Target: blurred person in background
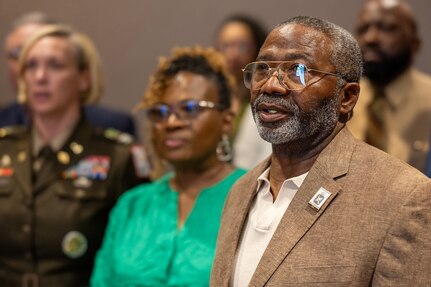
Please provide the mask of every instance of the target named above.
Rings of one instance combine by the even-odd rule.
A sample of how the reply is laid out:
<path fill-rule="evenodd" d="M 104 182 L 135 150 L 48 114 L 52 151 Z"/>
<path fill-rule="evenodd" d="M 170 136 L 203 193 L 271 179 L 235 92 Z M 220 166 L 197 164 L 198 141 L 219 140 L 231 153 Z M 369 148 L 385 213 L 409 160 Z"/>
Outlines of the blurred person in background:
<path fill-rule="evenodd" d="M 149 171 L 144 151 L 141 146 L 134 145 L 131 136 L 113 129 L 96 128 L 91 125 L 82 111 L 83 105 L 97 101 L 103 89 L 102 73 L 98 54 L 90 39 L 69 27 L 61 25 L 46 25 L 33 33 L 20 52 L 18 69 L 19 99 L 29 110 L 30 120 L 27 125 L 0 128 L 0 248 L 0 286 L 16 287 L 27 286 L 57 286 L 68 287 L 87 286 L 92 269 L 95 254 L 101 243 L 110 210 L 121 193 L 139 183 L 147 180 Z"/>
<path fill-rule="evenodd" d="M 348 127 L 356 137 L 364 140 L 368 143 L 408 163 L 424 173 L 426 157 L 429 148 L 428 142 L 431 135 L 431 77 L 419 71 L 413 67 L 414 59 L 419 50 L 421 42 L 419 37 L 417 23 L 410 6 L 406 2 L 399 0 L 369 0 L 364 2 L 364 5 L 359 15 L 356 27 L 356 36 L 362 51 L 364 62 L 364 76 L 361 80 L 361 93 L 352 118 L 348 123 Z"/>
<path fill-rule="evenodd" d="M 7 65 L 10 82 L 13 91 L 17 92 L 18 66 L 18 59 L 23 46 L 26 40 L 36 31 L 42 27 L 51 24 L 58 24 L 56 20 L 40 12 L 30 12 L 17 18 L 11 25 L 10 31 L 5 40 L 5 51 L 7 59 Z M 128 114 L 94 104 L 85 106 L 84 110 L 88 120 L 96 126 L 107 128 L 114 128 L 130 134 L 135 135 L 135 124 L 133 118 Z M 0 109 L 0 127 L 27 124 L 29 117 L 26 107 L 16 102 L 14 102 Z"/>
<path fill-rule="evenodd" d="M 243 83 L 242 69 L 250 62 L 255 60 L 259 49 L 263 42 L 266 36 L 266 31 L 260 23 L 251 17 L 244 15 L 234 15 L 224 20 L 217 31 L 215 46 L 225 57 L 228 65 L 229 70 L 234 76 L 236 80 L 236 88 L 232 102 L 233 110 L 236 114 L 232 139 L 233 143 L 233 163 L 237 166 L 249 169 L 270 155 L 271 151 L 271 145 L 260 137 L 257 131 L 251 110 L 249 93 Z"/>
<path fill-rule="evenodd" d="M 101 250 L 97 254 L 95 267 L 90 286 L 106 287 L 129 286 L 208 286 L 221 214 L 225 199 L 231 186 L 245 171 L 234 167 L 230 163 L 231 157 L 228 138 L 232 127 L 234 116 L 230 109 L 233 80 L 227 71 L 223 56 L 209 47 L 176 48 L 170 57 L 162 60 L 152 78 L 142 103 L 147 115 L 151 130 L 152 143 L 158 157 L 171 165 L 173 170 L 153 183 L 140 185 L 125 193 L 120 199 L 111 213 L 109 222 Z"/>

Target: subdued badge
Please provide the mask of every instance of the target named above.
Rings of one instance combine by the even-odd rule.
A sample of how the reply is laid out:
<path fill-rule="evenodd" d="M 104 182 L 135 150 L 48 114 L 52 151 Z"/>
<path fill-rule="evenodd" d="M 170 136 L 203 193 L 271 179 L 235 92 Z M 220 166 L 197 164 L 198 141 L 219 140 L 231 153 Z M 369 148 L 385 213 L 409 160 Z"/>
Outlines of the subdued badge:
<path fill-rule="evenodd" d="M 84 255 L 88 248 L 88 243 L 86 238 L 81 232 L 77 231 L 69 231 L 64 237 L 62 241 L 62 250 L 64 254 L 70 258 L 75 259 L 80 257 Z"/>
<path fill-rule="evenodd" d="M 311 199 L 308 204 L 313 208 L 318 211 L 323 205 L 332 193 L 322 187 L 315 193 L 315 194 Z"/>

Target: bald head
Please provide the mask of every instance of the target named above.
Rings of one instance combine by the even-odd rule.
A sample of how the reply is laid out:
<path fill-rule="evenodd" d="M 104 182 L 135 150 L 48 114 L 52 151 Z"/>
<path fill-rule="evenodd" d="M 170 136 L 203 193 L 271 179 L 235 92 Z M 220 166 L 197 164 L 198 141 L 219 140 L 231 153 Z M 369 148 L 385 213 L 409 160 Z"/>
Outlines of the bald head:
<path fill-rule="evenodd" d="M 361 12 L 360 16 L 363 16 L 363 14 L 374 13 L 377 11 L 384 12 L 391 14 L 399 20 L 404 22 L 405 27 L 409 33 L 417 34 L 417 25 L 416 20 L 414 16 L 412 8 L 406 2 L 399 0 L 367 0 L 364 5 Z"/>
<path fill-rule="evenodd" d="M 368 0 L 364 4 L 359 15 L 356 28 L 357 38 L 363 54 L 364 62 L 364 74 L 373 82 L 380 85 L 386 85 L 406 70 L 412 65 L 414 56 L 420 48 L 420 42 L 417 30 L 417 24 L 412 11 L 409 5 L 403 1 L 399 0 Z"/>

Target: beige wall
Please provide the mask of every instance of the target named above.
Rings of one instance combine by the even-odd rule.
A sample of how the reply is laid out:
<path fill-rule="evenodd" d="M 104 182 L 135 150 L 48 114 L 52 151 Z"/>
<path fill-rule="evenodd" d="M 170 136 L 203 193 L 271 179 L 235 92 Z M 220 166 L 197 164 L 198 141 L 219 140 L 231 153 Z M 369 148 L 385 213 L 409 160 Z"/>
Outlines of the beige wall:
<path fill-rule="evenodd" d="M 101 54 L 106 75 L 107 87 L 102 103 L 125 110 L 130 110 L 139 100 L 146 86 L 148 77 L 155 67 L 158 57 L 167 54 L 172 46 L 198 44 L 211 45 L 216 27 L 224 17 L 237 12 L 249 13 L 262 21 L 268 29 L 291 16 L 300 15 L 313 15 L 330 20 L 352 31 L 358 10 L 361 4 L 361 0 L 212 0 L 72 0 L 0 0 L 0 38 L 4 39 L 10 22 L 16 17 L 28 11 L 37 10 L 45 12 L 64 22 L 68 23 L 86 33 L 94 40 Z M 417 60 L 418 66 L 431 74 L 431 19 L 428 14 L 431 9 L 431 1 L 416 0 L 410 2 L 417 15 L 424 44 Z M 4 57 L 0 57 L 0 105 L 9 101 L 15 97 L 8 85 Z"/>

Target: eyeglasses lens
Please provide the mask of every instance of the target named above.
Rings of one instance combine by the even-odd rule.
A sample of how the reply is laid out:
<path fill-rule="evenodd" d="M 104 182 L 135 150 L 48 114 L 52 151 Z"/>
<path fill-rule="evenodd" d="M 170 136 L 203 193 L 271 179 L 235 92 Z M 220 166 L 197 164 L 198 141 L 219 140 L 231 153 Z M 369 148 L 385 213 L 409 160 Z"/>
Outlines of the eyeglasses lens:
<path fill-rule="evenodd" d="M 299 90 L 305 87 L 307 83 L 307 79 L 308 73 L 307 67 L 303 64 L 282 63 L 275 67 L 271 68 L 268 63 L 260 62 L 255 62 L 257 63 L 252 63 L 246 66 L 244 70 L 244 82 L 245 86 L 249 89 L 255 90 L 261 88 L 276 70 L 279 73 L 278 78 L 283 86 L 290 90 Z"/>
<path fill-rule="evenodd" d="M 175 106 L 171 106 L 164 104 L 158 104 L 153 107 L 149 109 L 147 113 L 149 118 L 154 122 L 162 122 L 168 119 L 172 113 L 175 113 L 178 118 L 183 119 L 188 119 L 196 117 L 201 109 L 202 109 L 197 101 L 188 100 L 179 103 Z"/>

